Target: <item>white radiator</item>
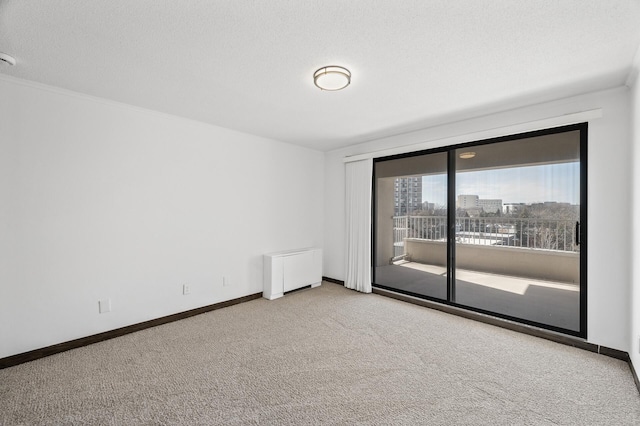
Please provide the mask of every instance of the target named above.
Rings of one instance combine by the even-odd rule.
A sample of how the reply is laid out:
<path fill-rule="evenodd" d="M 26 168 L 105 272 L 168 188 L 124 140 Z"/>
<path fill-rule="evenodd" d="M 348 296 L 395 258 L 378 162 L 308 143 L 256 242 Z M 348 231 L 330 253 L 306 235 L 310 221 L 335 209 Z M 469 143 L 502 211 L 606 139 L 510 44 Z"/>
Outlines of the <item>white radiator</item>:
<path fill-rule="evenodd" d="M 322 275 L 322 250 L 317 248 L 308 248 L 272 253 L 264 255 L 264 280 L 263 297 L 272 300 L 283 296 L 285 292 L 295 290 L 307 286 L 316 287 L 321 285 Z"/>

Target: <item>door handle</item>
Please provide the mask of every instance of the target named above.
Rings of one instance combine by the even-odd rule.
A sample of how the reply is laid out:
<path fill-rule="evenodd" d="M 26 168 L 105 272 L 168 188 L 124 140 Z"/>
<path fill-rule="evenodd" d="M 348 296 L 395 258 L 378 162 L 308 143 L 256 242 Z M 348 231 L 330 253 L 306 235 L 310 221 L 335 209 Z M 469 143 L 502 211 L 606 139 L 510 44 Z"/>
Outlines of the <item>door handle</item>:
<path fill-rule="evenodd" d="M 576 221 L 575 228 L 575 234 L 574 232 L 575 239 L 575 243 L 576 245 L 580 245 L 581 241 L 580 234 L 580 222 L 578 221 Z"/>

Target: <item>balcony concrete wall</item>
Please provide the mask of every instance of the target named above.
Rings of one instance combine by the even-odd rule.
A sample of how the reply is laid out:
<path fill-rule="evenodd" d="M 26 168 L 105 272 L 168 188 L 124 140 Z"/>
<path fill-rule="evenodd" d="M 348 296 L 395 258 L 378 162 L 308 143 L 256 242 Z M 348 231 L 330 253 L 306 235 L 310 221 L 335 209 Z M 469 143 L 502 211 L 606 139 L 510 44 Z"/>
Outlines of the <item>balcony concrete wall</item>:
<path fill-rule="evenodd" d="M 456 264 L 458 268 L 475 271 L 560 282 L 579 284 L 579 266 L 580 258 L 578 253 L 523 248 L 456 244 Z M 410 256 L 411 261 L 428 264 L 446 266 L 446 242 L 410 238 L 405 240 L 405 253 Z"/>

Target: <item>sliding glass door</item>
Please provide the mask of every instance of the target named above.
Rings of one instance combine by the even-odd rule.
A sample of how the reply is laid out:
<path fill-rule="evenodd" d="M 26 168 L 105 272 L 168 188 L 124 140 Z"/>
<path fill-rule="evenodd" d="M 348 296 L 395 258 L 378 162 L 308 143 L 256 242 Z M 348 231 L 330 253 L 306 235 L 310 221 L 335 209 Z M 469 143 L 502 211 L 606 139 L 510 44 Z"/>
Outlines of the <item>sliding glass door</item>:
<path fill-rule="evenodd" d="M 375 284 L 419 295 L 442 300 L 447 300 L 447 242 L 448 238 L 447 217 L 447 152 L 439 152 L 375 163 L 376 189 L 375 195 L 376 205 L 375 233 L 376 237 L 374 266 Z"/>
<path fill-rule="evenodd" d="M 586 188 L 586 124 L 492 140 L 375 160 L 374 285 L 400 292 L 578 336 L 586 336 L 586 240 L 585 236 Z"/>

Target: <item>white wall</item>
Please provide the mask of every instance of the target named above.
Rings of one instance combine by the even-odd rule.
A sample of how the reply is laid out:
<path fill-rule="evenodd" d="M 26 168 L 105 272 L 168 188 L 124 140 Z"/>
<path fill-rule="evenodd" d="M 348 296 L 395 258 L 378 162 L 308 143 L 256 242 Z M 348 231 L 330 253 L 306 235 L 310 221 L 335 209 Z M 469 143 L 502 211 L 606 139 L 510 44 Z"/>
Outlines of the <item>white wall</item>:
<path fill-rule="evenodd" d="M 323 245 L 323 153 L 191 121 L 2 77 L 0 81 L 0 358 L 182 311 L 262 291 L 262 254 L 271 251 Z M 111 297 L 113 312 L 98 314 L 98 300 Z M 191 295 L 182 296 L 182 283 L 190 284 Z M 230 286 L 222 287 L 222 276 L 230 277 Z"/>
<path fill-rule="evenodd" d="M 632 177 L 629 111 L 629 93 L 625 87 L 508 111 L 379 140 L 327 153 L 325 164 L 325 253 L 324 276 L 344 280 L 344 168 L 342 157 L 420 143 L 425 148 L 445 145 L 439 139 L 496 129 L 496 135 L 503 131 L 498 128 L 594 109 L 602 108 L 603 117 L 589 122 L 588 162 L 588 341 L 624 351 L 629 351 L 629 341 L 631 248 L 630 225 L 632 218 L 629 203 Z"/>
<path fill-rule="evenodd" d="M 630 186 L 633 192 L 632 197 L 632 234 L 631 239 L 637 243 L 633 246 L 631 265 L 632 264 L 631 290 L 632 294 L 630 300 L 630 318 L 631 328 L 629 353 L 636 372 L 640 373 L 640 244 L 637 244 L 640 240 L 640 206 L 640 167 L 635 166 L 633 170 L 633 179 Z M 637 60 L 635 64 L 636 70 L 635 69 L 636 77 L 631 89 L 631 105 L 630 112 L 633 150 L 632 160 L 635 165 L 640 164 L 640 79 L 637 78 L 637 74 L 640 70 L 640 63 L 640 48 L 636 54 Z"/>

